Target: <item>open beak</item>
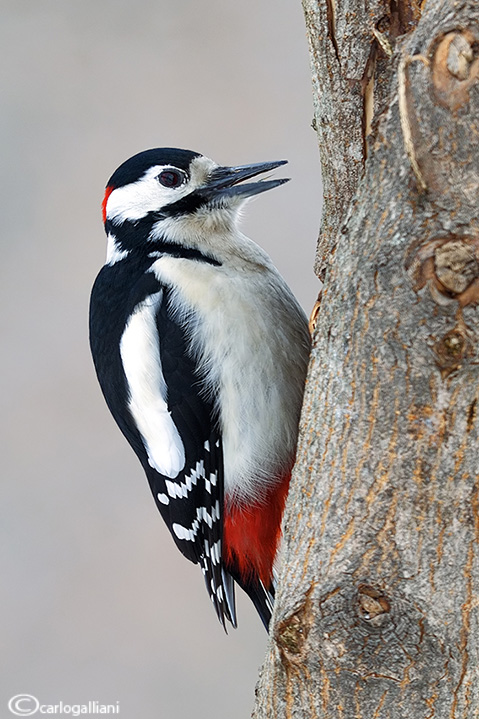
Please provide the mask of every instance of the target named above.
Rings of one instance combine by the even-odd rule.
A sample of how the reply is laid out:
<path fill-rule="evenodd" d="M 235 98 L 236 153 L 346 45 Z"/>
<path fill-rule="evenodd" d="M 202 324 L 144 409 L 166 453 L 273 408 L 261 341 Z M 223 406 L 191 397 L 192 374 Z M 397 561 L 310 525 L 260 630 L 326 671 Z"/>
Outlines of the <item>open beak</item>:
<path fill-rule="evenodd" d="M 213 170 L 209 180 L 205 186 L 201 188 L 201 193 L 210 198 L 235 197 L 249 197 L 261 193 L 279 186 L 290 180 L 287 178 L 268 180 L 261 180 L 253 182 L 241 184 L 243 180 L 247 180 L 274 169 L 287 163 L 286 160 L 275 161 L 234 167 L 219 167 Z"/>

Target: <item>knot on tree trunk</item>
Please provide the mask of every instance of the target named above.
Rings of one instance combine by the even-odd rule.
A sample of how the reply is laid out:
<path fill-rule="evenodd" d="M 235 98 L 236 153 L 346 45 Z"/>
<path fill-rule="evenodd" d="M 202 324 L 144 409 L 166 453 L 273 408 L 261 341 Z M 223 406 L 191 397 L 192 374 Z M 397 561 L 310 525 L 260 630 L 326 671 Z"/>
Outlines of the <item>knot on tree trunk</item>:
<path fill-rule="evenodd" d="M 440 675 L 444 668 L 441 651 L 425 652 L 425 644 L 440 641 L 427 629 L 425 618 L 418 606 L 402 593 L 383 587 L 383 581 L 351 583 L 347 580 L 320 599 L 321 617 L 318 629 L 320 633 L 317 644 L 320 648 L 319 662 L 323 671 L 330 673 L 347 672 L 358 680 L 379 679 L 400 684 L 406 684 L 413 681 L 421 681 L 425 661 L 431 662 L 430 669 Z M 434 666 L 433 657 L 439 662 Z M 316 627 L 311 631 L 316 632 Z"/>
<path fill-rule="evenodd" d="M 358 588 L 358 612 L 361 618 L 374 626 L 380 626 L 388 620 L 388 615 L 391 609 L 391 601 L 383 591 L 373 586 L 365 584 L 360 584 Z"/>
<path fill-rule="evenodd" d="M 435 51 L 432 69 L 435 92 L 437 101 L 454 112 L 469 102 L 469 91 L 472 85 L 479 77 L 479 59 L 478 55 L 479 43 L 471 31 L 467 30 L 459 30 L 448 33 L 439 40 Z"/>
<path fill-rule="evenodd" d="M 454 309 L 453 326 L 442 335 L 431 338 L 435 359 L 443 378 L 460 369 L 466 359 L 473 359 L 475 352 L 474 347 L 476 343 L 474 334 L 466 324 L 462 311 L 464 307 L 476 305 L 479 301 L 479 238 L 471 236 L 448 236 L 434 239 L 410 250 L 405 263 L 416 293 L 428 286 L 432 299 L 445 308 Z"/>
<path fill-rule="evenodd" d="M 406 266 L 412 279 L 415 291 L 417 291 L 428 285 L 434 300 L 440 304 L 447 304 L 451 301 L 457 301 L 461 307 L 479 302 L 479 237 L 462 236 L 449 236 L 434 239 L 422 245 L 419 249 L 415 248 L 411 250 L 406 261 Z"/>
<path fill-rule="evenodd" d="M 274 633 L 274 639 L 281 655 L 283 664 L 286 667 L 290 665 L 299 663 L 303 660 L 309 632 L 313 621 L 313 616 L 311 610 L 311 595 L 314 588 L 310 588 L 306 595 L 305 599 L 301 606 L 292 614 L 277 624 Z"/>

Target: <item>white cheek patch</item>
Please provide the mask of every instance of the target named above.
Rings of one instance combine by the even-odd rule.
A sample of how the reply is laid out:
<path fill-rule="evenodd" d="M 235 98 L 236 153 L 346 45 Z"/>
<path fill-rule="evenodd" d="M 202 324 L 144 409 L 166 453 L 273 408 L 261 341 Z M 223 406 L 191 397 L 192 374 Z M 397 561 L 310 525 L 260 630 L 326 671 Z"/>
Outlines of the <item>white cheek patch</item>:
<path fill-rule="evenodd" d="M 128 406 L 142 439 L 148 455 L 149 464 L 161 474 L 174 479 L 185 466 L 185 451 L 181 438 L 168 410 L 167 403 L 167 389 L 162 370 L 159 347 L 159 339 L 156 324 L 156 310 L 162 298 L 162 292 L 158 292 L 137 305 L 126 326 L 120 342 L 120 353 L 129 391 L 129 399 Z"/>
<path fill-rule="evenodd" d="M 112 190 L 107 199 L 105 209 L 107 218 L 115 224 L 121 224 L 125 221 L 137 221 L 144 217 L 150 212 L 157 211 L 168 204 L 176 202 L 206 182 L 211 172 L 217 165 L 211 159 L 204 157 L 193 158 L 190 167 L 190 177 L 182 185 L 172 188 L 166 187 L 160 184 L 157 178 L 162 171 L 175 168 L 170 165 L 158 165 L 150 167 L 141 178 L 136 181 Z"/>
<path fill-rule="evenodd" d="M 120 224 L 126 221 L 136 221 L 146 216 L 148 212 L 155 211 L 163 206 L 178 200 L 190 191 L 187 183 L 176 188 L 168 188 L 161 185 L 157 178 L 162 171 L 171 167 L 158 165 L 148 169 L 140 179 L 135 182 L 114 189 L 108 197 L 106 205 L 106 217 L 115 224 Z"/>

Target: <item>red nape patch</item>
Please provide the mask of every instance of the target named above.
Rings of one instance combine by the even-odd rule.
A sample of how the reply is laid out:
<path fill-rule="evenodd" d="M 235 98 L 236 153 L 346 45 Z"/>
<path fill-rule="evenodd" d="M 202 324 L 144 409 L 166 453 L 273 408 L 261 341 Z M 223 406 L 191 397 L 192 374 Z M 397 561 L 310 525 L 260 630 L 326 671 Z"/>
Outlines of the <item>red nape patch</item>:
<path fill-rule="evenodd" d="M 223 557 L 226 566 L 239 571 L 240 575 L 246 579 L 258 575 L 266 588 L 271 585 L 273 564 L 277 550 L 281 532 L 281 521 L 290 480 L 290 472 L 280 483 L 275 485 L 271 488 L 261 504 L 246 507 L 238 506 L 225 507 L 223 541 Z"/>
<path fill-rule="evenodd" d="M 101 208 L 102 206 L 102 214 L 103 222 L 105 225 L 106 219 L 106 207 L 108 199 L 114 188 L 113 186 L 108 186 L 105 191 L 105 194 L 102 203 Z"/>

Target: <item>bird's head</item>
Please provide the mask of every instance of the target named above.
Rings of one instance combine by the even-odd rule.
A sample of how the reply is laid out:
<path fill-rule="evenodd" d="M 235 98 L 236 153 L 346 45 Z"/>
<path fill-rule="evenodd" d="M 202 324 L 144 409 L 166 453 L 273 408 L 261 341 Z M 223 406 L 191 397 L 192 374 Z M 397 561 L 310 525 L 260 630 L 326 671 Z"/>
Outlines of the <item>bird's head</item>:
<path fill-rule="evenodd" d="M 142 229 L 143 239 L 153 239 L 160 235 L 173 241 L 196 232 L 210 232 L 219 227 L 230 228 L 235 224 L 239 208 L 248 198 L 285 183 L 288 179 L 268 179 L 247 181 L 287 163 L 284 160 L 232 167 L 219 166 L 209 158 L 191 151 L 171 148 L 159 148 L 142 152 L 125 161 L 112 175 L 107 185 L 102 206 L 104 223 L 107 233 L 113 232 L 118 238 L 122 225 Z"/>

